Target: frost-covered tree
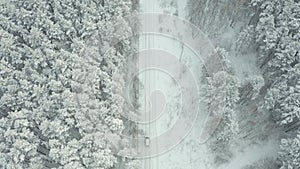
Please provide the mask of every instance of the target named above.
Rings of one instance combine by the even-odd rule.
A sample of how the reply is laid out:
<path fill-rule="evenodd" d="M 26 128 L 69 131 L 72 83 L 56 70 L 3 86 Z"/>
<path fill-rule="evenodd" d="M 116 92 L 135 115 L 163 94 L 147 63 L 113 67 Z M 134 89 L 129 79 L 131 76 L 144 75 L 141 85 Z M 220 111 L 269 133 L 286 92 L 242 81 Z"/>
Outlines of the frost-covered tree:
<path fill-rule="evenodd" d="M 222 61 L 223 70 L 228 73 L 232 75 L 234 75 L 234 72 L 231 61 L 229 58 L 229 54 L 226 50 L 226 49 L 218 47 L 215 49 L 217 53 L 220 58 L 221 63 Z"/>
<path fill-rule="evenodd" d="M 235 108 L 239 99 L 239 82 L 237 78 L 232 74 L 233 72 L 230 63 L 228 59 L 228 53 L 224 49 L 218 48 L 216 49 L 223 63 L 224 67 L 224 71 L 218 72 L 211 77 L 207 78 L 208 82 L 204 87 L 206 95 L 206 102 L 209 107 L 209 111 L 222 114 L 222 120 L 220 125 L 218 128 L 217 140 L 230 141 L 235 138 L 238 132 L 238 124 L 237 122 Z"/>
<path fill-rule="evenodd" d="M 285 124 L 283 125 L 289 124 L 300 118 L 300 64 L 298 64 L 286 74 L 281 76 L 282 77 L 278 78 L 277 82 L 273 84 L 271 89 L 268 92 L 266 98 L 266 104 L 265 104 L 268 109 L 273 112 L 275 117 L 278 121 L 281 124 Z"/>
<path fill-rule="evenodd" d="M 117 160 L 116 152 L 119 139 L 112 140 L 111 135 L 118 139 L 123 128 L 123 122 L 121 118 L 121 113 L 123 109 L 122 87 L 124 82 L 123 77 L 123 69 L 126 59 L 126 54 L 130 49 L 128 40 L 117 43 L 119 39 L 130 35 L 131 29 L 124 17 L 129 14 L 131 5 L 129 0 L 96 1 L 92 0 L 83 1 L 71 0 L 30 0 L 18 1 L 10 0 L 6 1 L 0 0 L 0 114 L 0 136 L 0 168 L 42 168 L 46 167 L 63 168 L 96 168 L 109 169 L 114 168 Z M 91 44 L 93 36 L 98 40 Z"/>
<path fill-rule="evenodd" d="M 42 155 L 37 151 L 38 149 L 40 140 L 38 136 L 34 134 L 34 132 L 30 130 L 31 125 L 27 118 L 29 111 L 15 111 L 10 113 L 5 117 L 0 118 L 0 138 L 1 136 L 0 143 L 0 168 L 14 169 L 15 168 L 43 168 L 42 159 Z"/>
<path fill-rule="evenodd" d="M 242 86 L 240 90 L 242 94 L 240 97 L 241 97 L 241 103 L 242 103 L 246 102 L 250 100 L 254 100 L 257 99 L 260 94 L 260 92 L 262 88 L 265 84 L 265 81 L 263 77 L 259 75 L 260 76 L 253 76 L 249 78 L 248 78 L 244 81 Z"/>
<path fill-rule="evenodd" d="M 124 169 L 137 169 L 141 168 L 142 165 L 140 160 L 134 160 L 132 161 L 127 164 L 126 163 L 126 168 Z"/>
<path fill-rule="evenodd" d="M 288 128 L 287 132 L 291 131 L 290 126 L 296 130 L 300 127 L 298 123 L 300 116 L 300 101 L 299 88 L 300 80 L 299 65 L 300 57 L 299 53 L 300 49 L 300 38 L 299 34 L 300 28 L 300 2 L 297 0 L 276 0 L 272 1 L 264 0 L 253 0 L 251 4 L 259 10 L 258 21 L 254 26 L 255 38 L 256 42 L 259 47 L 259 63 L 264 72 L 264 76 L 268 87 L 264 107 L 268 109 L 278 123 Z M 291 135 L 292 139 L 282 139 L 281 150 L 279 159 L 282 163 L 282 168 L 299 168 L 299 146 L 297 142 L 299 142 L 298 136 L 293 138 L 294 133 L 292 131 Z"/>
<path fill-rule="evenodd" d="M 300 133 L 298 133 L 294 138 L 290 138 L 284 139 L 281 140 L 279 156 L 280 156 L 280 160 L 282 161 L 282 167 L 281 165 L 280 169 L 294 169 L 299 168 L 300 164 Z"/>
<path fill-rule="evenodd" d="M 212 84 L 210 89 L 209 92 L 212 93 L 211 98 L 209 102 L 214 109 L 218 107 L 222 109 L 215 110 L 220 112 L 217 113 L 223 113 L 222 118 L 221 124 L 218 128 L 220 129 L 217 135 L 217 139 L 219 140 L 226 141 L 224 142 L 230 141 L 235 138 L 238 133 L 238 124 L 237 122 L 235 109 L 237 102 L 239 99 L 239 93 L 238 91 L 239 83 L 236 77 L 225 72 L 221 72 L 216 74 L 213 78 L 214 79 L 210 79 L 210 84 Z M 224 83 L 222 82 L 226 82 L 220 86 L 219 87 L 218 83 Z"/>
<path fill-rule="evenodd" d="M 233 156 L 230 150 L 230 144 L 237 139 L 239 128 L 236 111 L 237 102 L 239 101 L 239 82 L 236 76 L 233 75 L 232 68 L 228 59 L 228 54 L 225 49 L 217 48 L 216 51 L 219 56 L 223 66 L 223 70 L 216 73 L 211 76 L 206 78 L 202 90 L 204 97 L 204 102 L 207 104 L 209 113 L 213 116 L 221 118 L 219 125 L 215 128 L 210 126 L 210 124 L 206 124 L 206 132 L 213 130 L 212 138 L 210 140 L 210 144 L 209 148 L 216 154 L 215 159 L 215 163 L 218 165 L 227 161 Z M 209 123 L 216 123 L 216 121 L 208 122 Z"/>
<path fill-rule="evenodd" d="M 247 52 L 248 50 L 249 52 L 249 47 L 251 47 L 255 41 L 255 30 L 253 25 L 251 25 L 249 26 L 239 33 L 238 38 L 236 44 L 236 49 L 242 52 L 243 53 Z"/>
<path fill-rule="evenodd" d="M 289 69 L 294 67 L 299 61 L 300 39 L 299 35 L 300 27 L 300 15 L 299 17 L 300 3 L 295 0 L 276 0 L 272 1 L 264 0 L 253 0 L 252 5 L 258 8 L 260 12 L 259 15 L 259 19 L 257 24 L 254 28 L 255 35 L 255 39 L 259 47 L 260 63 L 261 67 L 264 67 L 268 76 L 275 77 L 282 74 L 286 73 Z"/>
<path fill-rule="evenodd" d="M 264 0 L 252 0 L 251 5 L 257 8 L 259 12 L 257 24 L 251 26 L 247 29 L 254 29 L 250 33 L 255 35 L 255 40 L 257 44 L 258 48 L 260 64 L 264 71 L 264 78 L 268 86 L 270 86 L 267 93 L 265 107 L 271 111 L 272 111 L 279 123 L 284 124 L 292 123 L 295 120 L 299 118 L 299 109 L 297 89 L 295 79 L 299 79 L 299 73 L 297 73 L 299 69 L 300 53 L 300 38 L 299 34 L 300 28 L 300 2 L 295 0 L 276 0 L 272 1 Z"/>

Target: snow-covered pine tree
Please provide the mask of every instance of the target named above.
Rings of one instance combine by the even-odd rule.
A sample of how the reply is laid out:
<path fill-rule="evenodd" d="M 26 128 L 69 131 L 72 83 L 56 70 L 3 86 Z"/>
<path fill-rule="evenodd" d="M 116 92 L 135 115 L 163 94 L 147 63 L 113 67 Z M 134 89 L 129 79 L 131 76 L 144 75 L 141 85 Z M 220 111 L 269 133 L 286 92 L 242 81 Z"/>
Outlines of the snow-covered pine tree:
<path fill-rule="evenodd" d="M 125 61 L 126 53 L 130 50 L 129 41 L 125 40 L 115 46 L 117 40 L 127 36 L 131 31 L 124 17 L 130 13 L 130 1 L 124 0 L 101 1 L 89 0 L 85 1 L 69 0 L 26 0 L 22 1 L 4 0 L 0 2 L 0 84 L 0 118 L 1 122 L 0 133 L 0 168 L 42 168 L 46 167 L 65 168 L 96 168 L 111 169 L 116 165 L 117 157 L 113 150 L 113 145 L 107 134 L 119 135 L 123 127 L 120 113 L 123 109 L 122 104 L 122 67 Z M 83 49 L 89 48 L 88 39 L 95 34 L 99 34 L 99 41 L 95 46 L 101 50 L 95 50 L 94 53 L 84 52 L 88 55 L 82 55 Z"/>
<path fill-rule="evenodd" d="M 239 86 L 239 83 L 236 77 L 226 72 L 221 72 L 216 74 L 213 78 L 209 80 L 211 85 L 211 89 L 209 91 L 212 95 L 212 99 L 208 102 L 212 103 L 211 107 L 212 106 L 218 109 L 223 107 L 225 109 L 214 110 L 219 113 L 223 113 L 222 120 L 220 125 L 218 128 L 220 129 L 217 135 L 217 139 L 220 140 L 227 142 L 227 141 L 231 141 L 235 139 L 239 131 L 236 116 L 235 108 L 237 103 L 239 99 L 239 94 L 238 90 Z M 218 84 L 218 83 L 222 83 L 223 80 L 223 83 L 225 79 L 225 84 L 219 85 Z"/>
<path fill-rule="evenodd" d="M 259 14 L 259 18 L 258 22 L 255 26 L 255 39 L 259 48 L 260 66 L 264 68 L 267 75 L 271 77 L 276 77 L 280 75 L 285 73 L 289 69 L 295 66 L 295 64 L 299 63 L 299 58 L 298 54 L 300 49 L 299 33 L 300 21 L 299 10 L 300 12 L 300 2 L 293 0 L 286 0 L 288 1 L 278 0 L 271 1 L 265 0 L 253 0 L 252 5 L 258 8 Z M 253 25 L 249 26 L 253 28 Z"/>
<path fill-rule="evenodd" d="M 300 133 L 298 132 L 295 137 L 291 138 L 283 139 L 281 140 L 279 156 L 281 161 L 282 161 L 282 167 L 281 165 L 280 169 L 294 169 L 299 168 L 300 164 Z"/>
<path fill-rule="evenodd" d="M 249 78 L 248 78 L 244 81 L 242 86 L 240 90 L 241 92 L 239 93 L 242 93 L 240 97 L 241 97 L 240 103 L 242 104 L 250 100 L 254 100 L 257 99 L 260 94 L 260 92 L 262 88 L 265 84 L 265 80 L 264 79 L 261 75 L 256 75 L 258 76 L 253 76 Z"/>
<path fill-rule="evenodd" d="M 252 5 L 256 7 L 260 11 L 258 24 L 253 26 L 255 26 L 256 41 L 259 45 L 260 65 L 264 70 L 264 76 L 267 82 L 269 88 L 265 97 L 265 102 L 264 106 L 270 111 L 275 118 L 277 122 L 285 127 L 286 131 L 290 133 L 290 138 L 283 139 L 281 145 L 281 150 L 279 158 L 282 164 L 282 169 L 299 168 L 299 136 L 294 136 L 294 131 L 299 129 L 300 107 L 299 81 L 300 77 L 300 57 L 299 53 L 300 49 L 300 2 L 297 0 L 276 0 L 272 1 L 264 0 L 253 0 Z"/>
<path fill-rule="evenodd" d="M 221 116 L 222 114 L 220 123 L 214 132 L 211 139 L 209 148 L 216 154 L 215 158 L 218 165 L 227 161 L 231 158 L 232 154 L 231 155 L 230 147 L 231 143 L 235 141 L 237 138 L 239 130 L 239 127 L 236 115 L 236 110 L 235 112 L 236 104 L 239 99 L 239 93 L 238 91 L 239 83 L 236 77 L 224 71 L 216 73 L 213 77 L 208 79 L 208 84 L 205 88 L 205 93 L 207 93 L 206 97 L 206 101 L 208 105 L 210 113 L 217 113 Z"/>
<path fill-rule="evenodd" d="M 268 92 L 266 98 L 266 106 L 274 115 L 280 124 L 287 125 L 295 121 L 300 119 L 300 85 L 300 64 L 297 64 L 294 68 L 290 69 L 288 73 L 284 75 L 282 75 L 278 80 L 277 78 L 277 82 L 273 84 L 271 89 Z"/>
<path fill-rule="evenodd" d="M 237 103 L 239 99 L 239 87 L 240 87 L 238 79 L 233 75 L 233 71 L 228 58 L 228 53 L 224 49 L 218 48 L 216 50 L 220 57 L 223 63 L 224 67 L 224 71 L 219 72 L 208 78 L 208 83 L 204 87 L 204 91 L 207 95 L 206 96 L 206 102 L 210 108 L 210 112 L 211 111 L 218 113 L 222 113 L 222 120 L 220 125 L 217 130 L 218 130 L 217 139 L 224 141 L 230 141 L 235 138 L 238 132 L 238 124 L 236 120 L 236 115 L 235 108 Z"/>
<path fill-rule="evenodd" d="M 299 35 L 300 27 L 300 1 L 288 0 L 287 1 L 279 0 L 270 1 L 266 0 L 252 0 L 251 4 L 258 9 L 259 13 L 258 21 L 256 25 L 252 25 L 249 27 L 254 27 L 255 40 L 259 48 L 259 63 L 264 71 L 264 77 L 267 86 L 270 86 L 267 93 L 265 106 L 274 113 L 277 120 L 282 124 L 292 123 L 296 119 L 298 119 L 297 110 L 299 108 L 291 105 L 297 105 L 297 97 L 294 97 L 293 90 L 295 86 L 295 83 L 291 83 L 291 79 L 295 79 L 299 78 L 297 74 L 298 65 L 300 60 L 300 39 Z M 294 75 L 290 72 L 296 73 Z"/>
<path fill-rule="evenodd" d="M 239 34 L 236 44 L 236 49 L 242 52 L 243 53 L 247 53 L 245 52 L 249 51 L 249 47 L 251 47 L 255 41 L 255 29 L 253 25 L 250 25 L 241 32 Z"/>

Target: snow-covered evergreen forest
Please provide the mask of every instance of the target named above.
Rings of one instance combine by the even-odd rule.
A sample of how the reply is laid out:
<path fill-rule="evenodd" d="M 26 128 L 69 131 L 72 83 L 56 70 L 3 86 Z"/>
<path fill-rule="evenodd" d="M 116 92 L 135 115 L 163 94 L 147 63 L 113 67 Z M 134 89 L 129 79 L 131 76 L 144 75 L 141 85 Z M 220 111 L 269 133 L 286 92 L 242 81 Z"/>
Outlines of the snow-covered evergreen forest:
<path fill-rule="evenodd" d="M 119 157 L 113 151 L 114 141 L 123 142 L 118 136 L 124 127 L 120 114 L 123 110 L 123 101 L 121 94 L 124 73 L 123 69 L 127 54 L 130 49 L 129 41 L 123 41 L 124 44 L 115 45 L 114 39 L 119 38 L 131 32 L 131 28 L 123 18 L 133 10 L 133 4 L 129 1 L 109 0 L 111 1 L 97 0 L 80 1 L 74 0 L 1 0 L 0 9 L 0 49 L 1 63 L 0 116 L 0 169 L 34 168 L 38 169 L 47 168 L 67 168 L 71 169 L 88 168 L 108 169 L 118 166 Z"/>
<path fill-rule="evenodd" d="M 299 140 L 299 125 L 300 101 L 299 88 L 300 78 L 299 74 L 300 68 L 299 60 L 300 38 L 300 2 L 296 0 L 238 0 L 234 1 L 226 0 L 222 1 L 214 0 L 190 0 L 188 6 L 188 19 L 193 23 L 200 27 L 214 42 L 218 46 L 228 52 L 228 61 L 231 65 L 232 74 L 236 77 L 240 83 L 238 89 L 239 97 L 235 105 L 234 112 L 235 118 L 229 117 L 236 122 L 227 122 L 226 125 L 232 126 L 233 123 L 238 129 L 235 136 L 231 138 L 229 143 L 220 142 L 218 143 L 213 143 L 214 150 L 218 150 L 216 157 L 218 161 L 222 160 L 221 168 L 254 168 L 252 169 L 265 168 L 296 169 L 300 168 L 299 147 L 300 147 Z M 225 152 L 223 148 L 219 149 L 221 144 L 228 148 Z M 219 129 L 224 132 L 225 127 Z"/>
<path fill-rule="evenodd" d="M 300 0 L 93 0 L 0 0 L 0 169 L 186 169 L 300 169 Z M 154 65 L 163 65 L 165 59 L 147 60 L 154 52 L 149 52 L 143 61 L 141 56 L 144 51 L 159 50 L 157 56 L 172 54 L 176 60 L 185 65 L 176 67 L 175 75 L 154 69 L 138 71 L 142 67 Z M 180 141 L 170 137 L 167 142 L 178 142 L 173 146 L 162 149 L 167 151 L 159 152 L 160 145 L 167 145 L 157 139 L 177 125 L 177 121 L 182 121 L 193 127 Z M 199 108 L 198 116 L 191 121 L 186 121 L 192 113 L 183 112 L 186 88 L 179 86 L 186 79 L 190 70 L 199 90 L 188 96 L 192 103 L 184 110 L 193 111 L 195 103 Z M 191 35 L 192 40 L 196 29 L 203 39 L 209 39 L 209 46 L 204 40 L 199 48 L 205 51 L 213 46 L 213 56 L 217 56 L 218 62 L 211 62 L 205 58 L 200 61 L 193 47 L 199 45 L 187 37 L 181 37 Z M 155 20 L 141 20 L 137 14 L 160 13 L 159 25 L 155 25 Z M 129 115 L 140 116 L 141 108 L 146 112 L 145 117 L 150 123 L 140 123 L 129 118 Z M 160 103 L 165 103 L 158 117 L 150 122 L 151 112 Z M 140 29 L 147 28 L 154 30 L 158 27 L 158 34 L 144 34 Z M 152 92 L 156 86 L 155 92 L 163 92 L 165 101 L 158 100 Z M 192 28 L 194 31 L 181 32 L 180 23 L 186 23 L 185 28 Z M 141 151 L 145 151 L 147 156 L 140 158 Z M 172 23 L 167 21 L 166 16 L 172 17 Z M 194 101 L 193 94 L 200 96 Z M 174 35 L 173 39 L 163 34 Z M 170 68 L 174 62 L 169 60 Z M 164 25 L 167 22 L 175 25 Z M 205 141 L 201 140 L 205 134 Z"/>

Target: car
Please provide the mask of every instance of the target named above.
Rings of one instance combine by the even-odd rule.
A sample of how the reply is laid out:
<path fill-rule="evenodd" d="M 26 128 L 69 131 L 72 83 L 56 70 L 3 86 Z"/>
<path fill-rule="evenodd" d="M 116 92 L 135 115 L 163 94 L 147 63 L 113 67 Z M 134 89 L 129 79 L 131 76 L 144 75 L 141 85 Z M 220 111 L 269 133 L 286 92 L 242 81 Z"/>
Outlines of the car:
<path fill-rule="evenodd" d="M 150 145 L 150 138 L 149 137 L 145 137 L 145 146 L 149 147 Z"/>

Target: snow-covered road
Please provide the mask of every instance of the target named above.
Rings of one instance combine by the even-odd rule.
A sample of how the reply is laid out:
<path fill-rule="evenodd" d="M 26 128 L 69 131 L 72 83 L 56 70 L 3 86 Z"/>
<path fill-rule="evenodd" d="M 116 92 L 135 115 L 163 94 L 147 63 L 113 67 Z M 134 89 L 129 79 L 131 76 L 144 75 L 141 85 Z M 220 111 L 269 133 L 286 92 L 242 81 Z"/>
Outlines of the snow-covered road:
<path fill-rule="evenodd" d="M 180 113 L 180 100 L 181 102 L 180 93 L 180 86 L 177 86 L 172 77 L 158 70 L 151 70 L 140 73 L 139 78 L 141 82 L 139 102 L 141 106 L 141 109 L 148 112 L 151 107 L 159 103 L 149 101 L 151 97 L 151 92 L 156 91 L 160 91 L 163 93 L 166 100 L 166 104 L 163 111 L 159 117 L 150 123 L 139 125 L 139 129 L 143 130 L 146 137 L 158 137 L 162 134 L 170 129 L 178 119 Z M 209 168 L 207 165 L 210 157 L 207 151 L 208 151 L 206 145 L 199 143 L 199 134 L 202 128 L 203 120 L 206 114 L 198 115 L 198 121 L 195 121 L 195 125 L 190 133 L 178 144 L 170 150 L 158 155 L 154 154 L 149 154 L 154 156 L 150 158 L 146 158 L 142 159 L 142 169 L 180 169 L 184 168 L 189 169 L 197 169 L 201 168 L 205 169 Z M 182 43 L 173 39 L 155 35 L 141 35 L 139 42 L 139 51 L 154 49 L 158 49 L 162 51 L 166 51 L 179 59 L 186 60 L 191 60 L 189 62 L 194 63 L 191 67 L 196 74 L 198 79 L 201 79 L 201 70 L 197 70 L 202 67 L 202 63 L 193 59 L 195 54 L 187 48 L 182 45 Z M 174 14 L 182 18 L 186 17 L 185 7 L 188 0 L 173 1 L 175 0 L 141 0 L 141 12 L 151 12 Z M 157 146 L 151 147 L 150 146 L 151 152 L 156 152 Z M 154 60 L 149 59 L 148 62 L 161 62 L 161 60 Z M 145 118 L 150 118 L 151 114 L 145 116 Z M 141 60 L 139 64 L 141 65 Z"/>

